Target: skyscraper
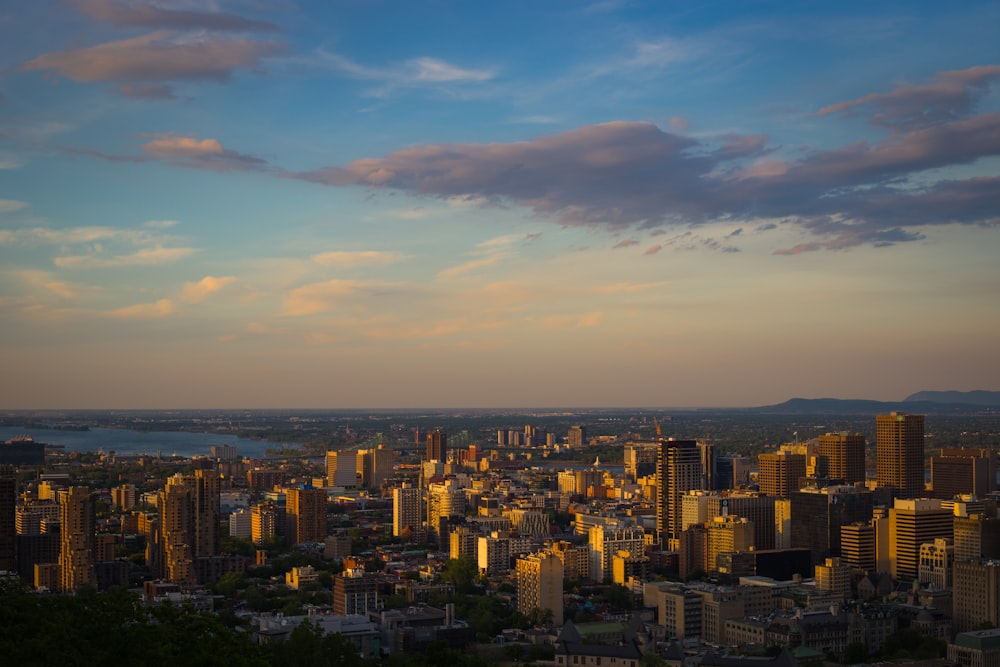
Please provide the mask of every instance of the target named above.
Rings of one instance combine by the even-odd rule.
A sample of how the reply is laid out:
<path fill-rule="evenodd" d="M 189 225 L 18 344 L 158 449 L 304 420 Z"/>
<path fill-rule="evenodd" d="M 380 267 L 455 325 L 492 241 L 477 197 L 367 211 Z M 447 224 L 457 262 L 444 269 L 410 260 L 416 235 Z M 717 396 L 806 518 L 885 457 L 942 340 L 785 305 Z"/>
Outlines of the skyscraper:
<path fill-rule="evenodd" d="M 799 489 L 799 480 L 806 475 L 806 455 L 792 452 L 784 449 L 777 452 L 767 453 L 758 455 L 759 465 L 759 485 L 761 493 L 777 497 L 789 497 L 791 493 Z"/>
<path fill-rule="evenodd" d="M 393 535 L 398 537 L 403 534 L 405 529 L 415 530 L 421 527 L 422 519 L 422 503 L 421 490 L 404 483 L 402 487 L 393 490 Z"/>
<path fill-rule="evenodd" d="M 443 462 L 447 461 L 447 436 L 439 430 L 435 430 L 434 432 L 427 434 L 426 460 L 435 460 Z"/>
<path fill-rule="evenodd" d="M 897 579 L 915 579 L 918 575 L 920 545 L 940 537 L 953 538 L 953 513 L 942 506 L 940 500 L 926 499 L 897 499 L 889 512 L 888 557 L 890 565 L 890 574 Z"/>
<path fill-rule="evenodd" d="M 876 415 L 876 478 L 878 486 L 895 488 L 896 497 L 903 498 L 921 497 L 925 495 L 924 470 L 924 416 L 892 412 L 888 414 Z"/>
<path fill-rule="evenodd" d="M 60 590 L 67 592 L 73 592 L 83 585 L 97 586 L 94 563 L 96 518 L 93 496 L 87 487 L 72 486 L 57 492 L 60 509 L 60 549 L 59 556 Z"/>
<path fill-rule="evenodd" d="M 538 553 L 519 557 L 516 562 L 517 604 L 518 611 L 527 616 L 536 608 L 542 612 L 552 611 L 552 625 L 559 628 L 563 623 L 563 588 L 564 566 L 558 556 L 550 553 Z"/>
<path fill-rule="evenodd" d="M 17 479 L 12 465 L 0 465 L 0 571 L 6 571 L 11 572 L 17 570 L 16 543 L 16 517 Z"/>
<path fill-rule="evenodd" d="M 696 441 L 690 440 L 661 440 L 657 463 L 657 489 L 658 495 L 656 509 L 657 538 L 662 543 L 679 538 L 682 531 L 682 516 L 681 499 L 686 491 L 702 488 L 701 452 Z"/>
<path fill-rule="evenodd" d="M 954 448 L 944 448 L 940 455 L 931 458 L 930 463 L 932 497 L 944 500 L 949 500 L 960 494 L 970 494 L 983 498 L 995 490 L 996 454 L 988 449 Z"/>
<path fill-rule="evenodd" d="M 307 487 L 288 489 L 286 493 L 286 512 L 288 523 L 288 534 L 293 544 L 309 542 L 323 542 L 327 536 L 326 507 L 327 494 L 325 490 Z"/>
<path fill-rule="evenodd" d="M 829 433 L 819 436 L 819 455 L 827 458 L 827 475 L 831 478 L 843 480 L 847 485 L 865 481 L 865 438 L 862 434 L 843 431 L 835 433 Z"/>

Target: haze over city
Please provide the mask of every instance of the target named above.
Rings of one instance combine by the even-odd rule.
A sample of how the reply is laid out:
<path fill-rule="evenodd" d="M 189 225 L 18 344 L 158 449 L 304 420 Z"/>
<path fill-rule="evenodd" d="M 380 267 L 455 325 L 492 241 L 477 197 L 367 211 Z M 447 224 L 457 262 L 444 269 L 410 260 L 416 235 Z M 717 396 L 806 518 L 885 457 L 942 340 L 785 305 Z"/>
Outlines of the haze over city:
<path fill-rule="evenodd" d="M 464 406 L 747 406 L 781 402 L 793 396 L 900 400 L 921 389 L 998 389 L 1000 324 L 1000 54 L 996 48 L 997 3 L 678 3 L 640 2 L 473 3 L 46 0 L 4 4 L 0 14 L 0 361 L 5 369 L 0 408 L 350 408 Z"/>

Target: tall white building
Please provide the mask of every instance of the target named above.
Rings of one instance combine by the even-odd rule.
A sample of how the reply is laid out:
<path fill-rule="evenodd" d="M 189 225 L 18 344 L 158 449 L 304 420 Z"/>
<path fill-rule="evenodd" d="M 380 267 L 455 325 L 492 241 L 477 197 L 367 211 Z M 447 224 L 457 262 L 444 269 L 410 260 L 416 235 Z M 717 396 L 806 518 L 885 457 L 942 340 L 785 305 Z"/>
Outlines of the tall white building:
<path fill-rule="evenodd" d="M 536 608 L 543 612 L 552 611 L 552 626 L 559 627 L 563 625 L 563 563 L 556 555 L 548 553 L 526 555 L 518 558 L 516 565 L 517 597 L 517 610 L 527 616 Z"/>

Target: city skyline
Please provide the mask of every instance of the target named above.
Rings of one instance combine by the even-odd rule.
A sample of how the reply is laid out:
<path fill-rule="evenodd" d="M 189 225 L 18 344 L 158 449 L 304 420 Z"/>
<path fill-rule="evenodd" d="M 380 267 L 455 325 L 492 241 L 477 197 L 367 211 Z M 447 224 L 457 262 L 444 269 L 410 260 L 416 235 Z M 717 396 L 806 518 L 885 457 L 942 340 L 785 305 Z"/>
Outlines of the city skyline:
<path fill-rule="evenodd" d="M 760 406 L 799 396 L 901 400 L 915 391 L 997 389 L 1000 274 L 1000 63 L 992 34 L 1000 16 L 996 3 L 842 3 L 826 6 L 617 2 L 526 4 L 69 0 L 26 3 L 0 9 L 6 39 L 0 53 L 0 359 L 6 371 L 0 402 L 3 409 L 252 408 L 403 408 L 529 406 Z"/>

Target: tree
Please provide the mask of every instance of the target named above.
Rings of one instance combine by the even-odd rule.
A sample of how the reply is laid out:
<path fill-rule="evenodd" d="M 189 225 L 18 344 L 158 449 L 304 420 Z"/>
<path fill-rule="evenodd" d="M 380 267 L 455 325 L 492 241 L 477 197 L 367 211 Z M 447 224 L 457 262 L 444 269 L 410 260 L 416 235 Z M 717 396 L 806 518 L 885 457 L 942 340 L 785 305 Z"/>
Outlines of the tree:
<path fill-rule="evenodd" d="M 446 583 L 452 583 L 456 593 L 463 594 L 469 593 L 473 588 L 473 584 L 478 574 L 478 569 L 476 565 L 470 558 L 464 557 L 457 559 L 449 559 L 444 566 L 441 575 L 441 580 Z"/>

